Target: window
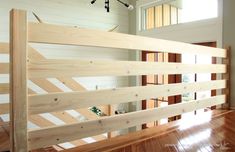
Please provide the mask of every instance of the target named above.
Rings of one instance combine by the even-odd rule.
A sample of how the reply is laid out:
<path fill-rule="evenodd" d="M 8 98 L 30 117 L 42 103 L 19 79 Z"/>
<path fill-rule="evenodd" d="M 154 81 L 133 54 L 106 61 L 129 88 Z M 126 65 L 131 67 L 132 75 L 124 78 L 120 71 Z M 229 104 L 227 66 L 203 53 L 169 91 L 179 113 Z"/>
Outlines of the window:
<path fill-rule="evenodd" d="M 194 21 L 206 19 L 218 17 L 218 1 L 216 0 L 182 0 L 182 21 L 181 21 L 182 23 Z"/>
<path fill-rule="evenodd" d="M 180 20 L 180 17 L 179 17 L 181 10 L 178 8 L 172 5 L 168 4 L 161 4 L 163 5 L 153 6 L 146 9 L 145 10 L 145 29 L 147 30 L 155 28 L 158 28 L 164 26 L 168 26 L 174 24 L 178 24 Z"/>
<path fill-rule="evenodd" d="M 143 18 L 142 22 L 145 24 L 142 24 L 142 29 L 147 30 L 153 29 L 176 24 L 189 22 L 218 17 L 218 0 L 171 0 L 171 2 L 160 4 L 152 5 L 148 7 L 147 6 L 143 7 Z"/>

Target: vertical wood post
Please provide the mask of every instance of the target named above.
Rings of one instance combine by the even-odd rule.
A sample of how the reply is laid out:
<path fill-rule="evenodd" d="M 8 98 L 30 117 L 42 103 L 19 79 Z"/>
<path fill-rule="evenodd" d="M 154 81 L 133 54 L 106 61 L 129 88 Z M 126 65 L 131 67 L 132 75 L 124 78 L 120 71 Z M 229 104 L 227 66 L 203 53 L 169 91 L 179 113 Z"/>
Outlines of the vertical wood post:
<path fill-rule="evenodd" d="M 108 115 L 111 116 L 112 114 L 112 106 L 110 105 L 108 105 Z M 112 132 L 109 132 L 107 133 L 108 137 L 107 135 L 108 139 L 112 138 Z"/>
<path fill-rule="evenodd" d="M 226 95 L 226 103 L 222 105 L 223 110 L 224 109 L 226 109 L 230 108 L 230 93 L 231 85 L 230 87 L 231 83 L 230 85 L 231 81 L 230 83 L 231 74 L 230 76 L 231 72 L 230 70 L 231 68 L 231 47 L 226 47 L 227 53 L 226 57 L 227 58 L 223 59 L 223 64 L 226 64 L 226 74 L 225 72 L 222 76 L 222 78 L 226 80 L 226 87 L 227 88 L 223 89 L 222 93 Z"/>
<path fill-rule="evenodd" d="M 19 10 L 13 9 L 10 13 L 10 124 L 11 152 L 27 152 L 28 150 L 27 122 L 28 118 L 27 117 L 28 110 L 27 109 L 27 93 L 28 95 L 27 88 L 27 16 L 26 11 Z"/>

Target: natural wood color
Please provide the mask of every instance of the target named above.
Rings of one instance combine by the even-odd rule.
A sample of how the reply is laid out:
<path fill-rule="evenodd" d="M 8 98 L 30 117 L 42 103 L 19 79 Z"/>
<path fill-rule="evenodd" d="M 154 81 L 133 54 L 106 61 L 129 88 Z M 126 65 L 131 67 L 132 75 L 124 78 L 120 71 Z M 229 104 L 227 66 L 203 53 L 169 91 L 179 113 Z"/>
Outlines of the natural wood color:
<path fill-rule="evenodd" d="M 32 79 L 30 80 L 44 90 L 50 93 L 55 92 L 63 92 L 60 88 L 56 87 L 56 86 L 46 79 L 42 79 L 38 78 L 39 79 Z"/>
<path fill-rule="evenodd" d="M 28 94 L 38 94 L 36 92 L 29 88 L 28 89 Z"/>
<path fill-rule="evenodd" d="M 62 92 L 64 91 L 57 87 L 56 86 L 46 79 L 42 79 L 38 78 L 40 79 L 31 79 L 31 81 L 49 93 L 56 92 Z M 74 91 L 77 91 L 86 90 L 86 89 L 74 80 L 71 78 L 56 78 L 60 81 L 65 85 Z M 67 124 L 69 124 L 78 122 L 78 120 L 70 115 L 64 111 L 60 111 L 58 112 L 52 112 L 51 114 L 55 116 L 60 119 Z M 45 127 L 54 126 L 54 124 L 44 118 L 37 115 L 31 115 L 30 117 L 30 121 L 43 128 Z M 93 120 L 98 118 L 98 116 L 86 108 L 82 109 L 74 109 L 77 111 L 82 115 L 89 119 L 89 120 Z M 45 57 L 43 56 L 34 49 L 35 48 L 29 47 L 29 57 L 31 60 L 40 59 L 45 59 Z M 87 144 L 87 143 L 80 140 L 76 141 L 71 142 L 71 144 L 78 146 L 82 145 Z M 95 140 L 99 140 L 104 138 L 103 135 L 99 135 L 98 137 L 95 137 Z"/>
<path fill-rule="evenodd" d="M 226 51 L 223 49 L 200 46 L 186 43 L 171 41 L 152 38 L 137 36 L 118 33 L 100 31 L 98 30 L 82 29 L 71 27 L 58 26 L 58 25 L 43 24 L 29 23 L 29 42 L 44 43 L 62 44 L 73 45 L 80 45 L 87 46 L 106 47 L 111 48 L 130 49 L 135 51 L 138 50 L 147 50 L 157 52 L 161 51 L 171 53 L 188 53 L 198 55 L 207 55 L 217 57 L 226 57 Z"/>
<path fill-rule="evenodd" d="M 176 24 L 178 24 L 178 17 L 177 8 L 175 6 L 171 6 L 171 7 L 170 11 L 171 9 L 170 13 L 171 12 L 170 16 L 171 20 L 171 25 Z"/>
<path fill-rule="evenodd" d="M 58 88 L 49 81 L 46 79 L 32 79 L 34 80 L 30 80 L 33 82 L 41 88 L 50 93 L 57 92 L 64 92 L 59 88 Z M 63 111 L 59 111 L 61 112 L 52 112 L 51 114 L 55 116 L 67 124 L 78 122 L 78 120 L 67 113 Z"/>
<path fill-rule="evenodd" d="M 29 59 L 34 60 L 38 60 L 36 59 L 40 60 L 47 59 L 42 55 L 38 52 L 38 51 L 33 48 L 29 46 L 28 53 L 28 55 Z"/>
<path fill-rule="evenodd" d="M 231 90 L 230 91 L 231 87 L 231 80 L 230 82 L 231 74 L 231 47 L 228 47 L 226 48 L 227 52 L 227 56 L 228 54 L 227 58 L 223 59 L 223 64 L 228 65 L 225 67 L 227 67 L 226 71 L 228 71 L 222 75 L 222 78 L 226 80 L 226 88 L 222 90 L 222 93 L 227 95 L 226 96 L 227 104 L 226 102 L 223 106 L 222 104 L 223 108 L 225 108 L 226 109 L 230 107 L 231 97 L 230 98 L 231 94 L 230 96 Z"/>
<path fill-rule="evenodd" d="M 214 81 L 205 82 L 187 83 L 172 84 L 158 85 L 147 86 L 133 87 L 129 87 L 113 89 L 100 90 L 96 91 L 68 92 L 70 93 L 55 93 L 44 95 L 31 95 L 27 98 L 29 98 L 29 114 L 36 114 L 46 112 L 57 111 L 66 110 L 64 109 L 84 108 L 92 106 L 123 103 L 127 102 L 136 101 L 147 99 L 154 98 L 161 96 L 167 96 L 176 95 L 184 93 L 202 91 L 225 88 L 226 82 L 225 80 L 216 80 Z"/>
<path fill-rule="evenodd" d="M 0 85 L 0 94 L 9 94 L 9 83 L 3 83 L 1 84 Z M 29 88 L 28 89 L 28 93 L 32 95 L 35 94 L 37 93 L 35 92 Z"/>
<path fill-rule="evenodd" d="M 75 91 L 85 91 L 86 89 L 76 81 L 74 79 L 70 78 L 57 78 L 60 82 L 61 80 L 61 82 L 72 90 Z"/>
<path fill-rule="evenodd" d="M 86 91 L 86 89 L 81 85 L 73 79 L 71 78 L 62 78 L 58 77 L 56 78 L 72 90 L 75 91 Z M 97 115 L 86 108 L 84 109 L 76 109 L 80 114 L 84 116 L 90 120 L 97 119 L 98 117 Z M 30 47 L 29 48 L 29 57 L 31 60 L 35 60 L 40 59 L 40 60 L 47 59 L 39 53 L 34 48 Z M 62 90 L 59 91 L 59 90 L 53 87 L 55 89 L 51 90 L 45 89 L 51 84 L 46 84 L 42 86 L 42 87 L 49 92 L 55 92 L 57 90 L 58 92 L 62 92 Z M 40 82 L 36 82 L 37 85 L 41 86 L 41 84 Z M 50 83 L 49 81 L 45 80 L 46 81 L 49 83 Z M 35 80 L 37 81 L 36 78 Z M 33 81 L 35 82 L 34 79 Z M 42 81 L 44 81 L 43 79 Z M 53 85 L 52 83 L 51 85 Z"/>
<path fill-rule="evenodd" d="M 0 114 L 8 114 L 10 110 L 9 111 L 10 105 L 9 103 L 5 103 L 4 101 L 4 104 L 0 104 Z M 8 83 L 3 85 L 5 86 L 3 88 L 1 85 L 0 83 L 0 94 L 9 94 L 9 84 Z M 28 89 L 29 94 L 37 94 L 34 92 L 30 89 Z"/>
<path fill-rule="evenodd" d="M 181 94 L 179 93 L 226 88 L 225 80 L 188 84 L 177 84 L 155 88 L 155 86 L 137 87 L 129 87 L 109 90 L 89 91 L 81 91 L 70 93 L 53 93 L 45 95 L 33 95 L 27 96 L 27 70 L 27 48 L 28 42 L 62 44 L 91 46 L 126 49 L 137 50 L 151 50 L 155 52 L 160 51 L 174 53 L 188 53 L 200 55 L 204 54 L 215 57 L 227 57 L 226 51 L 222 49 L 215 49 L 182 43 L 127 35 L 123 34 L 81 29 L 54 25 L 29 23 L 29 34 L 27 28 L 26 13 L 14 9 L 11 14 L 20 14 L 15 16 L 11 16 L 11 71 L 11 82 L 16 82 L 10 85 L 11 91 L 11 120 L 13 120 L 11 130 L 15 138 L 10 139 L 12 143 L 17 143 L 11 151 L 18 151 L 17 146 L 20 145 L 19 151 L 28 151 L 27 142 L 27 118 L 28 112 L 27 99 L 30 99 L 30 108 L 29 114 L 41 113 L 41 111 L 47 112 L 78 108 L 84 108 L 95 105 L 111 104 L 139 100 L 154 97 Z M 29 143 L 30 149 L 73 140 L 80 138 L 87 137 L 136 125 L 183 113 L 189 111 L 214 105 L 226 103 L 226 95 L 219 95 L 211 98 L 159 108 L 103 118 L 79 123 L 75 119 L 71 120 L 66 118 L 67 122 L 73 122 L 73 124 L 34 130 L 29 131 Z M 29 58 L 30 63 L 36 63 L 37 68 L 30 66 L 28 67 L 37 70 L 46 65 L 50 67 L 49 61 L 57 61 L 51 64 L 58 64 L 62 67 L 69 67 L 66 70 L 61 68 L 65 74 L 56 73 L 56 75 L 46 75 L 51 72 L 47 72 L 38 73 L 39 75 L 46 74 L 38 78 L 57 77 L 61 78 L 67 76 L 71 77 L 76 76 L 78 72 L 72 73 L 74 70 L 77 71 L 77 67 L 82 67 L 79 76 L 89 76 L 94 73 L 92 76 L 101 75 L 107 75 L 107 71 L 114 72 L 110 75 L 118 76 L 122 75 L 128 61 L 124 61 L 125 65 L 119 63 L 123 61 L 109 62 L 111 61 L 90 61 L 90 63 L 80 64 L 82 61 L 73 61 L 71 66 L 71 61 L 60 60 L 46 60 L 45 58 L 37 59 Z M 51 84 L 47 87 L 46 79 L 35 80 L 35 83 L 40 84 L 47 89 L 48 92 L 55 92 L 61 90 Z M 220 73 L 219 70 L 227 73 L 225 65 L 213 65 L 214 69 L 213 73 Z M 116 65 L 117 71 L 111 71 L 113 69 L 102 69 L 107 62 Z M 137 73 L 147 67 L 141 65 L 133 75 L 141 75 L 146 73 Z M 87 69 L 93 73 L 85 72 L 85 66 L 96 63 L 94 67 Z M 65 79 L 71 86 L 77 89 L 78 86 L 72 86 L 73 78 Z M 64 119 L 64 114 L 58 111 L 53 113 Z M 203 72 L 211 72 L 211 69 L 204 71 L 200 68 L 206 68 L 206 65 L 199 68 Z M 180 71 L 180 68 L 174 67 L 171 71 Z M 23 13 L 24 17 L 19 21 L 15 17 L 20 17 Z M 14 121 L 15 115 L 16 111 L 18 123 Z M 188 70 L 194 73 L 192 65 Z M 30 74 L 34 74 L 34 78 L 37 78 L 33 72 L 29 70 Z M 42 60 L 44 65 L 38 66 Z M 58 67 L 53 65 L 52 67 L 58 70 Z M 170 68 L 166 66 L 162 71 Z M 74 65 L 76 68 L 69 68 Z M 114 75 L 118 70 L 119 74 Z M 13 33 L 18 30 L 18 34 Z M 23 23 L 23 26 L 17 23 Z M 26 39 L 29 35 L 29 41 Z M 110 98 L 107 102 L 107 97 Z M 148 69 L 147 72 L 152 71 Z M 106 42 L 101 39 L 107 40 Z M 17 67 L 21 68 L 15 69 Z"/>
<path fill-rule="evenodd" d="M 33 115 L 29 116 L 30 123 L 31 122 L 42 128 L 48 127 L 55 126 L 55 124 L 39 115 Z"/>
<path fill-rule="evenodd" d="M 163 26 L 167 26 L 171 24 L 171 18 L 170 9 L 170 5 L 168 4 L 163 4 Z"/>
<path fill-rule="evenodd" d="M 9 92 L 9 83 L 0 83 L 0 94 L 8 94 Z"/>
<path fill-rule="evenodd" d="M 146 13 L 145 19 L 146 17 L 146 23 L 145 27 L 147 30 L 152 29 L 153 29 L 155 25 L 154 20 L 154 15 L 155 17 L 154 11 L 155 13 L 155 8 L 153 7 L 149 7 L 151 8 L 147 8 L 145 13 Z"/>
<path fill-rule="evenodd" d="M 19 10 L 13 9 L 10 13 L 10 70 L 10 109 L 11 137 L 11 151 L 14 152 L 18 151 L 20 152 L 24 152 L 28 151 L 28 134 L 27 130 L 28 114 L 28 101 L 27 94 L 28 96 L 27 79 L 28 81 L 27 74 L 27 35 L 27 15 L 26 11 Z"/>
<path fill-rule="evenodd" d="M 0 74 L 8 74 L 9 72 L 9 63 L 0 63 L 0 67 L 1 71 L 0 69 Z"/>
<path fill-rule="evenodd" d="M 1 114 L 5 114 L 9 113 L 9 103 L 3 103 L 5 104 L 0 104 L 0 116 Z"/>
<path fill-rule="evenodd" d="M 2 41 L 0 44 L 0 54 L 8 54 L 9 52 L 9 47 L 8 43 L 3 43 Z"/>
<path fill-rule="evenodd" d="M 155 26 L 156 28 L 164 26 L 163 25 L 163 13 L 162 9 L 163 11 L 163 6 L 161 5 L 157 6 L 155 6 Z"/>
<path fill-rule="evenodd" d="M 182 103 L 166 106 L 168 107 L 163 107 L 135 112 L 104 118 L 97 120 L 90 121 L 68 125 L 57 127 L 52 127 L 38 130 L 30 131 L 29 134 L 29 143 L 30 149 L 40 148 L 44 146 L 51 145 L 80 138 L 87 137 L 103 133 L 108 131 L 112 131 L 124 128 L 126 128 L 160 119 L 177 115 L 199 109 L 207 107 L 214 105 L 221 104 L 225 102 L 225 95 L 221 95 L 206 99 L 194 101 L 191 101 L 186 103 Z"/>
<path fill-rule="evenodd" d="M 84 108 L 80 109 L 74 108 L 78 110 L 75 110 L 80 113 L 80 114 L 84 116 L 89 120 L 95 120 L 99 118 L 99 116 L 95 114 L 95 113 L 91 111 L 87 108 Z"/>
<path fill-rule="evenodd" d="M 99 151 L 112 152 L 125 152 L 127 151 L 122 151 L 123 147 L 128 147 L 130 144 L 140 150 L 137 151 L 133 150 L 127 152 L 144 152 L 142 151 L 151 152 L 159 152 L 163 151 L 178 152 L 185 151 L 184 147 L 189 151 L 195 151 L 200 150 L 206 148 L 202 146 L 206 145 L 208 148 L 210 144 L 210 150 L 215 151 L 219 150 L 219 148 L 214 146 L 224 141 L 227 143 L 230 141 L 229 146 L 230 148 L 234 147 L 235 143 L 234 139 L 230 140 L 228 135 L 234 136 L 235 132 L 233 128 L 235 125 L 234 120 L 235 112 L 231 110 L 230 111 L 224 110 L 215 110 L 209 111 L 198 115 L 192 116 L 189 120 L 187 118 L 167 123 L 168 124 L 161 125 L 146 129 L 120 136 L 83 146 L 81 146 L 66 150 L 66 152 L 95 152 Z M 196 135 L 205 130 L 211 130 L 211 135 L 201 143 L 202 142 L 194 142 L 195 140 L 192 135 Z M 195 144 L 190 146 L 186 144 L 180 149 L 176 147 L 180 147 L 182 139 L 191 139 L 187 141 Z M 166 139 L 169 144 L 175 145 L 175 149 L 171 150 L 163 144 L 164 140 L 160 139 Z M 177 139 L 175 143 L 172 142 L 172 137 L 171 135 L 175 136 Z M 183 131 L 181 128 L 189 125 L 189 121 L 191 126 Z M 188 132 L 191 132 L 185 137 L 180 136 Z M 198 145 L 199 145 L 198 149 L 193 149 Z M 154 144 L 149 144 L 150 140 Z M 163 146 L 157 146 L 162 143 Z M 196 121 L 191 121 L 192 119 Z"/>
<path fill-rule="evenodd" d="M 0 114 L 9 114 L 9 110 L 10 104 L 8 103 L 3 102 L 6 104 L 0 104 Z M 0 90 L 6 90 L 8 91 L 4 91 L 5 93 L 3 94 L 9 94 L 9 84 L 8 83 L 3 85 L 6 86 L 2 88 L 1 83 L 0 86 Z M 36 94 L 34 91 L 28 88 L 28 93 L 31 94 Z M 1 95 L 1 91 L 0 92 Z"/>
<path fill-rule="evenodd" d="M 39 126 L 40 127 L 45 127 L 54 126 L 54 125 L 53 123 L 38 115 L 31 115 L 30 117 L 29 115 L 29 120 L 33 123 Z M 3 114 L 7 114 L 9 113 L 9 109 L 10 107 L 9 103 L 4 103 L 6 104 L 0 104 L 0 115 Z"/>
<path fill-rule="evenodd" d="M 0 119 L 0 151 L 2 152 L 6 152 L 10 150 L 10 146 L 9 133 L 9 123 L 7 122 L 3 122 L 1 118 Z"/>
<path fill-rule="evenodd" d="M 149 62 L 127 61 L 112 61 L 78 60 L 56 60 L 50 59 L 52 60 L 31 60 L 28 67 L 29 73 L 29 78 L 37 78 L 60 77 L 65 77 L 88 76 L 129 76 L 138 75 L 161 74 L 173 74 L 196 73 L 226 73 L 226 66 L 222 64 L 218 64 L 214 65 L 211 64 L 205 65 L 174 63 L 169 63 Z"/>

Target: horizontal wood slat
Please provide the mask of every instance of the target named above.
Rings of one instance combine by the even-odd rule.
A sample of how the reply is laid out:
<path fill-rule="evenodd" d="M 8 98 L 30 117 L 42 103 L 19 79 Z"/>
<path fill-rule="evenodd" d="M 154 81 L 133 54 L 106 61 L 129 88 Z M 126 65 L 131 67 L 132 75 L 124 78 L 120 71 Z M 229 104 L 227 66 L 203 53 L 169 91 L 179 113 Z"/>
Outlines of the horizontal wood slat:
<path fill-rule="evenodd" d="M 8 94 L 9 92 L 9 83 L 0 83 L 0 94 Z"/>
<path fill-rule="evenodd" d="M 0 54 L 9 54 L 9 44 L 7 43 L 0 43 Z"/>
<path fill-rule="evenodd" d="M 81 138 L 87 137 L 103 133 L 117 130 L 134 126 L 161 119 L 170 117 L 195 110 L 212 106 L 225 103 L 225 95 L 221 95 L 205 99 L 192 101 L 185 103 L 174 104 L 168 106 L 145 110 L 124 114 L 102 118 L 98 120 L 94 120 L 80 123 L 75 123 L 75 124 L 56 127 L 51 127 L 39 130 L 29 131 L 29 145 L 30 149 L 40 148 L 46 146 L 52 145 Z"/>
<path fill-rule="evenodd" d="M 62 90 L 58 88 L 53 84 L 47 80 L 43 80 L 36 78 L 38 79 L 33 79 L 32 81 L 40 86 L 44 86 L 42 88 L 48 92 L 61 92 Z M 61 78 L 55 77 L 65 85 L 74 91 L 76 91 L 87 90 L 83 87 L 77 82 L 71 78 Z M 45 57 L 41 55 L 38 51 L 33 48 L 29 46 L 29 50 L 28 55 L 31 60 L 36 60 L 40 59 L 41 60 L 46 59 Z M 97 119 L 98 116 L 93 112 L 86 108 L 84 109 L 77 109 L 77 110 L 80 114 L 84 116 L 90 120 L 91 119 Z"/>
<path fill-rule="evenodd" d="M 46 87 L 42 88 L 45 90 L 49 92 L 59 92 L 63 91 L 61 90 L 54 85 L 49 82 L 48 80 L 44 79 L 40 79 L 36 78 L 38 79 L 32 79 L 31 81 L 37 84 L 39 84 Z M 74 86 L 70 89 L 85 89 L 71 78 L 58 78 L 59 80 L 61 79 L 61 82 L 65 83 L 64 81 L 66 81 L 66 84 L 68 86 Z M 96 114 L 87 109 L 79 109 L 77 111 L 86 117 L 90 119 L 97 119 L 98 117 Z M 40 54 L 33 48 L 30 46 L 28 46 L 29 52 L 29 58 L 32 59 L 44 59 L 44 57 Z M 0 43 L 0 54 L 9 54 L 9 43 Z M 0 74 L 9 74 L 9 63 L 0 63 Z M 0 106 L 0 114 L 7 114 L 9 113 L 9 105 L 8 103 L 3 105 L 5 106 L 3 107 Z M 9 94 L 9 90 L 5 89 L 10 87 L 6 86 L 10 84 L 5 84 L 2 89 L 1 84 L 0 85 L 0 94 Z M 37 93 L 30 89 L 28 91 L 29 94 L 37 94 Z M 6 108 L 7 106 L 8 108 Z"/>
<path fill-rule="evenodd" d="M 5 104 L 0 104 L 0 116 L 1 114 L 5 114 L 9 113 L 9 103 L 3 103 Z"/>
<path fill-rule="evenodd" d="M 91 46 L 102 47 L 115 48 L 137 50 L 145 50 L 159 52 L 159 51 L 171 53 L 187 53 L 199 55 L 207 55 L 217 57 L 226 57 L 226 51 L 223 49 L 214 48 L 196 45 L 189 44 L 185 43 L 158 39 L 138 36 L 123 34 L 119 33 L 107 32 L 95 30 L 83 29 L 72 27 L 68 27 L 55 25 L 45 24 L 29 23 L 29 29 L 28 36 L 30 42 L 42 43 L 63 44 L 74 45 Z"/>
<path fill-rule="evenodd" d="M 173 74 L 196 73 L 226 73 L 226 65 L 222 64 L 192 64 L 172 63 L 168 63 L 146 62 L 124 61 L 103 61 L 95 60 L 97 61 L 91 60 L 39 60 L 37 61 L 33 60 L 28 64 L 29 72 L 29 78 L 37 78 L 60 77 L 65 77 L 88 76 L 130 76 L 137 75 L 160 74 Z"/>
<path fill-rule="evenodd" d="M 9 43 L 5 43 L 1 42 L 0 45 L 0 54 L 9 54 Z M 32 51 L 34 52 L 35 50 L 30 46 L 28 46 L 29 52 Z M 35 57 L 30 55 L 32 54 L 29 53 L 29 57 Z"/>
<path fill-rule="evenodd" d="M 9 74 L 9 63 L 0 63 L 0 74 Z"/>
<path fill-rule="evenodd" d="M 69 109 L 80 108 L 84 108 L 93 106 L 113 104 L 136 101 L 163 96 L 169 96 L 176 95 L 184 93 L 201 91 L 219 89 L 225 88 L 226 84 L 226 80 L 217 80 L 213 81 L 206 82 L 188 83 L 171 84 L 161 85 L 157 85 L 134 87 L 129 87 L 103 90 L 93 91 L 70 92 L 68 93 L 55 93 L 43 95 L 31 95 L 28 97 L 29 103 L 29 114 L 35 114 L 47 112 L 58 111 Z"/>

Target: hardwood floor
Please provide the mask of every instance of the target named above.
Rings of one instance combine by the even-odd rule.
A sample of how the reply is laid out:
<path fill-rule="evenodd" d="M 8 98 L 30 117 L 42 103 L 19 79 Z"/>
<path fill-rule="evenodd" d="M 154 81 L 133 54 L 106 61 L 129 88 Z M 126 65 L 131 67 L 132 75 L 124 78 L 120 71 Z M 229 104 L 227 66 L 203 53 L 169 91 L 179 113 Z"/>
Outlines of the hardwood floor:
<path fill-rule="evenodd" d="M 0 152 L 10 151 L 9 150 L 10 145 L 9 138 L 9 124 L 7 123 L 2 122 L 1 117 L 0 119 Z"/>
<path fill-rule="evenodd" d="M 208 152 L 212 151 L 219 152 L 231 152 L 235 151 L 235 111 L 226 111 L 216 110 L 212 112 L 210 111 L 201 115 L 190 117 L 163 125 L 152 128 L 149 128 L 144 130 L 113 138 L 109 140 L 106 140 L 75 148 L 65 151 L 67 152 L 92 152 L 90 151 L 99 152 L 105 151 L 114 152 Z M 0 122 L 0 152 L 9 150 L 9 127 L 7 123 Z M 36 151 L 54 151 L 54 149 L 42 149 Z"/>
<path fill-rule="evenodd" d="M 215 111 L 213 112 L 207 112 L 202 115 L 195 116 L 169 123 L 168 124 L 155 127 L 111 139 L 108 141 L 103 141 L 95 143 L 85 146 L 83 146 L 65 151 L 71 152 L 100 151 L 123 152 L 209 152 L 213 151 L 218 152 L 229 152 L 235 151 L 235 111 Z"/>

